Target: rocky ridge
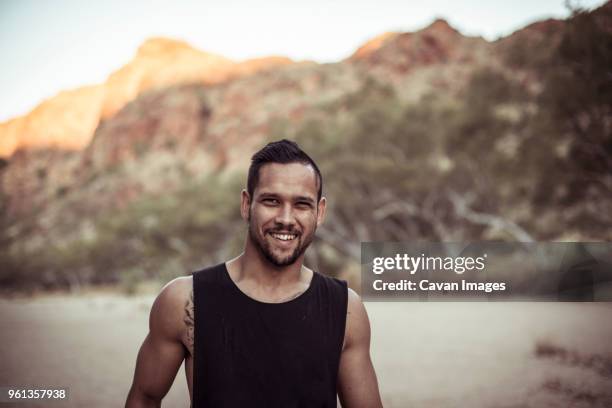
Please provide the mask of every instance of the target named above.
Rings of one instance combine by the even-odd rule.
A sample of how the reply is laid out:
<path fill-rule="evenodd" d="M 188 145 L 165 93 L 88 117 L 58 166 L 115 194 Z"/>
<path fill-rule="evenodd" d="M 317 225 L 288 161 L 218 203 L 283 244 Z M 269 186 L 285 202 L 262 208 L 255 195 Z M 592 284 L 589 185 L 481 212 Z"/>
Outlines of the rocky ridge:
<path fill-rule="evenodd" d="M 48 148 L 71 150 L 81 150 L 89 143 L 100 121 L 111 117 L 127 104 L 145 91 L 163 88 L 179 84 L 196 83 L 211 85 L 267 69 L 293 63 L 290 59 L 282 57 L 267 57 L 238 62 L 213 54 L 200 51 L 181 41 L 162 38 L 152 38 L 145 42 L 138 50 L 134 58 L 123 67 L 111 74 L 104 84 L 86 87 L 63 92 L 43 102 L 28 114 L 0 124 L 0 157 L 10 157 L 16 150 Z"/>
<path fill-rule="evenodd" d="M 458 96 L 474 71 L 483 67 L 505 65 L 498 51 L 507 41 L 530 32 L 520 31 L 507 39 L 491 43 L 481 38 L 464 36 L 443 20 L 437 20 L 429 26 L 414 33 L 387 33 L 368 42 L 347 59 L 333 64 L 295 62 L 279 57 L 235 62 L 220 56 L 199 52 L 183 42 L 156 38 L 143 44 L 132 61 L 111 75 L 105 84 L 64 93 L 42 104 L 30 114 L 0 125 L 0 154 L 11 155 L 0 174 L 6 212 L 13 226 L 12 237 L 27 233 L 21 226 L 34 221 L 39 237 L 80 237 L 89 229 L 88 217 L 108 211 L 119 211 L 143 194 L 166 194 L 178 188 L 188 180 L 212 173 L 226 173 L 244 169 L 253 150 L 269 137 L 280 137 L 279 126 L 296 126 L 309 118 L 331 114 L 327 107 L 334 104 L 337 115 L 350 108 L 346 101 L 370 80 L 391 88 L 403 101 L 413 103 L 430 93 Z"/>

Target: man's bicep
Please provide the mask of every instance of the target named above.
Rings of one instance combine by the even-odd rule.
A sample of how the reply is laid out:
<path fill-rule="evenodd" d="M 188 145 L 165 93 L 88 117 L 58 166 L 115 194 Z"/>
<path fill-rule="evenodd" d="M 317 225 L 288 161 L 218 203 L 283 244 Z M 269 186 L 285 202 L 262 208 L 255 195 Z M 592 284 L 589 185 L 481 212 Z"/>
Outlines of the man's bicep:
<path fill-rule="evenodd" d="M 155 406 L 167 393 L 171 386 L 179 368 L 185 357 L 186 350 L 181 340 L 181 335 L 185 329 L 183 321 L 185 300 L 188 296 L 188 282 L 177 279 L 165 286 L 153 304 L 150 315 L 149 332 L 138 353 L 133 383 L 129 394 L 127 403 L 128 407 Z"/>
<path fill-rule="evenodd" d="M 132 387 L 134 392 L 142 396 L 155 401 L 159 401 L 166 395 L 172 384 L 179 368 L 183 361 L 185 355 L 183 346 L 180 342 L 171 340 L 149 333 L 145 339 L 138 354 L 133 386 Z"/>
<path fill-rule="evenodd" d="M 352 290 L 349 294 L 349 304 L 347 317 L 346 344 L 341 356 L 339 375 L 339 395 L 343 407 L 353 408 L 358 407 L 377 408 L 382 406 L 380 398 L 376 376 L 370 356 L 370 326 L 367 313 L 359 297 Z"/>

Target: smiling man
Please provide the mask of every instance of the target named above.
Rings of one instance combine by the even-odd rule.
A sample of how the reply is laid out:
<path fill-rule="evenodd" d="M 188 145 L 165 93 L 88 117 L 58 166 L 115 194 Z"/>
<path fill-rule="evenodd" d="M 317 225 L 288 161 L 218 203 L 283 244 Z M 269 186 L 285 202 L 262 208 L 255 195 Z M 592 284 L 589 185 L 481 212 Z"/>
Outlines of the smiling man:
<path fill-rule="evenodd" d="M 247 188 L 241 192 L 241 215 L 249 225 L 244 252 L 230 261 L 195 272 L 191 276 L 178 278 L 167 284 L 154 302 L 150 316 L 150 331 L 139 351 L 133 383 L 125 407 L 157 407 L 168 391 L 184 359 L 192 407 L 336 408 L 338 395 L 343 407 L 382 407 L 375 373 L 370 358 L 370 325 L 361 299 L 343 281 L 326 276 L 303 266 L 304 254 L 325 217 L 326 200 L 322 195 L 323 179 L 315 162 L 292 141 L 282 140 L 268 145 L 253 155 L 248 175 Z"/>

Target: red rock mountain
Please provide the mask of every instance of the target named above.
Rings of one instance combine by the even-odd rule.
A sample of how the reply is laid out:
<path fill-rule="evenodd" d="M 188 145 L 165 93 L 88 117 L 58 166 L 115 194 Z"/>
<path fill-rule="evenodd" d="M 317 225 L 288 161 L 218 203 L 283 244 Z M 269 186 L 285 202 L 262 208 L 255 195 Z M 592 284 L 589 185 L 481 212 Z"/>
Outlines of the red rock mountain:
<path fill-rule="evenodd" d="M 8 199 L 8 214 L 17 219 L 39 211 L 38 228 L 42 231 L 65 227 L 68 232 L 75 231 L 75 222 L 83 217 L 126 204 L 142 193 L 156 194 L 171 191 L 187 179 L 215 170 L 236 170 L 245 166 L 254 148 L 277 131 L 278 125 L 297 126 L 301 121 L 329 114 L 325 106 L 340 106 L 339 111 L 350 109 L 348 100 L 371 79 L 392 89 L 402 101 L 415 102 L 426 94 L 458 95 L 476 68 L 504 65 L 497 51 L 504 41 L 491 43 L 481 38 L 464 36 L 443 20 L 437 20 L 426 28 L 412 33 L 386 33 L 366 43 L 347 59 L 334 64 L 296 63 L 281 57 L 267 58 L 238 62 L 196 50 L 183 42 L 164 39 L 151 39 L 141 46 L 133 60 L 110 76 L 104 84 L 63 93 L 43 103 L 29 114 L 0 125 L 0 155 L 9 156 L 8 164 L 0 171 L 1 191 Z"/>
<path fill-rule="evenodd" d="M 96 128 L 101 120 L 112 116 L 130 101 L 145 91 L 185 83 L 215 84 L 259 71 L 292 63 L 287 57 L 272 57 L 236 62 L 226 58 L 194 49 L 185 42 L 161 38 L 154 38 L 145 42 L 138 50 L 134 58 L 122 68 L 111 74 L 104 84 L 86 87 L 64 92 L 43 102 L 27 115 L 10 120 L 0 125 L 0 157 L 7 157 L 20 149 L 53 148 L 76 150 L 84 148 L 90 141 Z"/>

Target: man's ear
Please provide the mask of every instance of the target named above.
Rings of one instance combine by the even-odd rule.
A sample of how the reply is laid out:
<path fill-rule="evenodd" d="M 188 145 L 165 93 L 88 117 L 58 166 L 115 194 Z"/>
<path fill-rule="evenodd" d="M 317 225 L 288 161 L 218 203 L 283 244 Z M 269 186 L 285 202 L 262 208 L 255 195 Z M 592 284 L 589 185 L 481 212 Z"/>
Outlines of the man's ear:
<path fill-rule="evenodd" d="M 241 213 L 241 217 L 246 221 L 248 222 L 249 220 L 251 198 L 249 194 L 246 190 L 243 189 L 241 193 L 241 205 L 240 209 Z"/>
<path fill-rule="evenodd" d="M 318 204 L 317 223 L 317 227 L 319 227 L 324 222 L 326 211 L 326 198 L 322 197 Z"/>

